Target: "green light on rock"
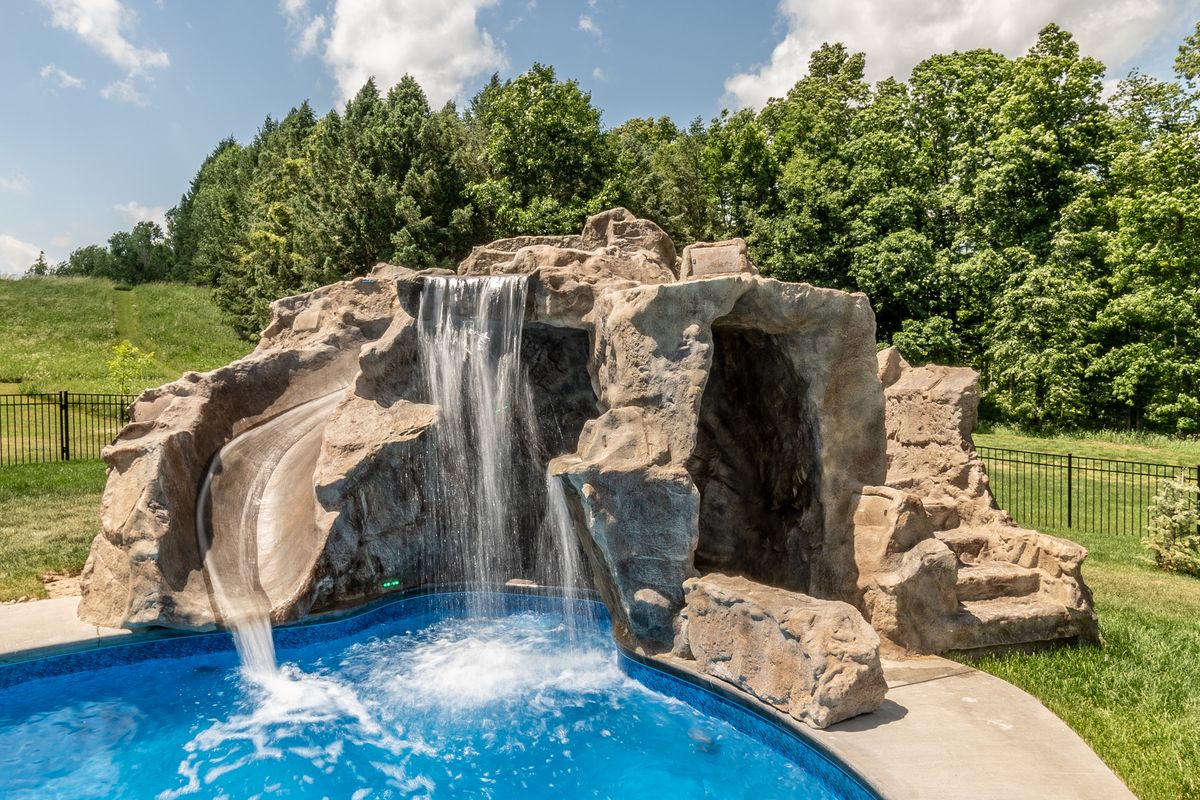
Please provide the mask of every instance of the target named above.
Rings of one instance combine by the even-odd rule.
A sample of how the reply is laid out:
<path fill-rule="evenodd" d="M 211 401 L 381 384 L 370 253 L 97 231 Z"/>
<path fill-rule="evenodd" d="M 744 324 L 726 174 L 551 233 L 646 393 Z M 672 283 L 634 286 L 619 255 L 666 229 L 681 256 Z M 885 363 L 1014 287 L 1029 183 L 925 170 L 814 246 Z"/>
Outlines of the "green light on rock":
<path fill-rule="evenodd" d="M 400 580 L 395 579 L 383 581 L 381 585 L 383 589 L 388 589 L 398 587 L 400 584 Z"/>

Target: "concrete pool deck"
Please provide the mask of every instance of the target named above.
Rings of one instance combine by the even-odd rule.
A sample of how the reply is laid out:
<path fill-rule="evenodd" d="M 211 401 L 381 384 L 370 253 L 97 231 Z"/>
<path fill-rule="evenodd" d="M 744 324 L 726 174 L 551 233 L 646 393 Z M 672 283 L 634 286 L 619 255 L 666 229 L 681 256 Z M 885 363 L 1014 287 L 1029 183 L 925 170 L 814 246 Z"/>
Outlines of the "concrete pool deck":
<path fill-rule="evenodd" d="M 874 713 L 857 717 L 820 732 L 800 726 L 801 734 L 843 760 L 887 800 L 1109 800 L 1128 800 L 1134 796 L 1077 734 L 1033 697 L 1002 680 L 938 656 L 883 662 L 889 690 L 883 707 Z M 174 635 L 170 631 L 133 633 L 120 629 L 99 628 L 76 619 L 77 596 L 0 606 L 0 665 L 52 655 Z"/>

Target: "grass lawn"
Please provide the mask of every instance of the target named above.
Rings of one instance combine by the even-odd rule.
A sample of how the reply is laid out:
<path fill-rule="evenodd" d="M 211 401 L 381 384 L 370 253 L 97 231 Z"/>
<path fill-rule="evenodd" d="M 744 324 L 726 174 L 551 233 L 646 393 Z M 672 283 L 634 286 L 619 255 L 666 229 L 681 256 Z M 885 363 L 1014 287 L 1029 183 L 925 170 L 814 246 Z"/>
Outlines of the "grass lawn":
<path fill-rule="evenodd" d="M 980 426 L 973 435 L 976 445 L 1028 451 L 1063 454 L 1072 453 L 1077 456 L 1188 466 L 1200 465 L 1200 439 L 1178 439 L 1157 434 L 1108 431 L 1041 436 L 1024 432 L 1005 426 Z"/>
<path fill-rule="evenodd" d="M 1101 535 L 1075 529 L 1046 531 L 1078 541 L 1090 550 L 1083 574 L 1094 593 L 1104 639 L 1103 645 L 987 658 L 974 664 L 1029 691 L 1072 726 L 1143 800 L 1200 798 L 1200 578 L 1165 574 L 1151 567 L 1137 535 Z M 1200 442 L 1171 440 L 1164 437 L 1115 435 L 1039 438 L 1001 429 L 973 436 L 980 445 L 1159 463 L 1188 464 L 1200 461 Z M 993 485 L 1002 492 L 1002 475 L 992 475 Z"/>
<path fill-rule="evenodd" d="M 109 280 L 82 278 L 29 278 L 0 282 L 0 391 L 36 391 L 113 392 L 105 363 L 112 355 L 110 347 L 127 338 L 142 350 L 155 352 L 155 359 L 143 380 L 143 388 L 174 380 L 186 370 L 207 371 L 248 353 L 254 345 L 240 338 L 222 318 L 207 288 L 174 284 L 144 284 L 127 291 L 117 291 Z"/>
<path fill-rule="evenodd" d="M 0 467 L 0 602 L 24 596 L 42 597 L 46 595 L 39 576 L 52 571 L 77 571 L 82 568 L 92 539 L 99 530 L 99 501 L 106 477 L 105 465 L 97 460 Z"/>

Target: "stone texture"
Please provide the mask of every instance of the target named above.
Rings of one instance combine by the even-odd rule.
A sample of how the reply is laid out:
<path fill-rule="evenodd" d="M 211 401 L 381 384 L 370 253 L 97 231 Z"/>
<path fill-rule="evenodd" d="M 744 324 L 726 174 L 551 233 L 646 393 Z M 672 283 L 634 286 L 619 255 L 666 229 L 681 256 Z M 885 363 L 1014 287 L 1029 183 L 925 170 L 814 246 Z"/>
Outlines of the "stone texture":
<path fill-rule="evenodd" d="M 697 242 L 685 248 L 680 261 L 679 272 L 680 281 L 729 274 L 758 274 L 757 268 L 749 261 L 746 242 L 740 238 L 713 242 Z"/>
<path fill-rule="evenodd" d="M 612 289 L 599 295 L 591 314 L 595 327 L 592 362 L 603 414 L 583 429 L 578 452 L 556 459 L 550 467 L 565 480 L 569 494 L 580 504 L 597 575 L 622 641 L 654 651 L 668 648 L 674 636 L 674 617 L 683 604 L 682 582 L 695 573 L 694 551 L 738 554 L 713 565 L 758 576 L 763 567 L 791 588 L 824 597 L 853 600 L 855 567 L 852 539 L 853 493 L 864 483 L 881 483 L 884 473 L 881 389 L 875 376 L 874 321 L 864 296 L 736 274 L 707 280 Z M 811 450 L 802 466 L 772 460 L 773 451 L 752 446 L 755 436 L 786 454 L 793 421 L 751 402 L 759 392 L 778 392 L 792 397 L 804 413 Z M 737 453 L 699 448 L 702 418 L 717 426 L 720 414 L 705 412 L 705 403 L 718 405 L 715 393 L 731 393 L 740 415 Z M 736 371 L 718 386 L 709 381 L 715 350 L 728 362 L 758 369 Z M 733 470 L 753 456 L 762 462 L 734 486 L 711 476 Z M 777 522 L 761 530 L 728 524 L 761 522 L 770 517 Z M 758 362 L 748 356 L 749 342 L 770 357 Z M 743 507 L 738 514 L 727 513 L 732 504 Z"/>
<path fill-rule="evenodd" d="M 869 486 L 861 489 L 856 506 L 854 538 L 859 587 L 862 593 L 861 607 L 873 627 L 884 639 L 886 648 L 933 652 L 943 649 L 944 632 L 959 610 L 956 589 L 958 567 L 955 555 L 949 547 L 935 537 L 927 514 L 918 496 L 891 487 Z"/>
<path fill-rule="evenodd" d="M 822 729 L 847 718 L 876 710 L 882 703 L 887 689 L 879 657 L 879 638 L 853 606 L 764 586 L 739 577 L 711 574 L 685 582 L 686 602 L 680 649 L 694 657 L 698 670 L 735 686 L 812 727 Z"/>
<path fill-rule="evenodd" d="M 970 435 L 976 423 L 979 398 L 977 373 L 970 369 L 938 366 L 911 367 L 893 347 L 878 353 L 878 373 L 885 390 L 888 464 L 887 485 L 919 497 L 933 535 L 954 554 L 956 565 L 955 590 L 958 611 L 944 624 L 931 624 L 926 611 L 899 615 L 899 623 L 876 628 L 902 646 L 932 652 L 950 649 L 982 651 L 1043 644 L 1064 640 L 1098 640 L 1099 634 L 1090 593 L 1080 572 L 1087 551 L 1076 543 L 1018 527 L 1007 513 L 998 507 L 989 487 L 985 466 L 976 453 Z M 885 614 L 889 604 L 868 602 L 872 614 Z"/>
<path fill-rule="evenodd" d="M 973 372 L 943 367 L 910 368 L 893 349 L 876 355 L 874 317 L 866 296 L 764 279 L 745 258 L 744 242 L 699 243 L 676 258 L 674 243 L 656 224 L 617 208 L 589 218 L 580 235 L 508 238 L 475 249 L 458 268 L 461 275 L 522 274 L 529 278 L 522 351 L 543 447 L 520 466 L 522 568 L 532 577 L 547 469 L 560 481 L 595 583 L 611 612 L 615 636 L 645 653 L 665 653 L 684 636 L 685 584 L 704 573 L 741 575 L 756 593 L 772 586 L 820 618 L 843 601 L 861 612 L 891 649 L 934 651 L 1095 636 L 1094 615 L 1079 571 L 1085 552 L 1074 544 L 1018 528 L 995 505 L 969 439 L 978 396 Z M 407 588 L 454 562 L 437 527 L 446 499 L 437 497 L 424 458 L 442 411 L 429 403 L 419 372 L 417 323 L 424 280 L 447 272 L 378 264 L 368 277 L 278 301 L 256 352 L 226 367 L 146 392 L 134 403 L 132 422 L 104 454 L 111 470 L 102 508 L 103 524 L 83 574 L 81 616 L 101 625 L 199 627 L 217 624 L 197 536 L 197 491 L 210 464 L 216 464 L 212 503 L 198 513 L 214 532 L 211 558 L 242 568 L 252 596 L 278 621 L 378 595 L 385 580 Z"/>
<path fill-rule="evenodd" d="M 211 627 L 215 620 L 196 532 L 197 492 L 209 463 L 227 441 L 291 409 L 344 389 L 353 381 L 360 347 L 385 332 L 397 307 L 395 290 L 377 281 L 363 279 L 326 286 L 309 294 L 280 300 L 272 305 L 272 319 L 253 354 L 206 374 L 188 373 L 173 383 L 143 392 L 131 407 L 131 421 L 103 454 L 108 467 L 108 480 L 101 507 L 101 533 L 95 538 L 81 580 L 81 617 L 98 625 L 136 627 L 160 625 L 189 628 Z"/>

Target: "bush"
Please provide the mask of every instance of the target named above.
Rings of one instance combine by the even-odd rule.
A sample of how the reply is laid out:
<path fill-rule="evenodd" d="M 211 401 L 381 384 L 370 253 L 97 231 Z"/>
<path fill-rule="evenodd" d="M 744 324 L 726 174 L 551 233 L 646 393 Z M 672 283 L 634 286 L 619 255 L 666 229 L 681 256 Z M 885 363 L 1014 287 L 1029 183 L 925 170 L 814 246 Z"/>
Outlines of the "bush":
<path fill-rule="evenodd" d="M 1163 481 L 1151 504 L 1146 536 L 1142 543 L 1151 553 L 1157 566 L 1165 571 L 1200 576 L 1200 487 L 1190 482 L 1182 474 L 1175 479 Z"/>
<path fill-rule="evenodd" d="M 127 339 L 112 347 L 113 357 L 106 362 L 110 382 L 119 394 L 128 395 L 134 387 L 142 381 L 153 363 L 155 355 L 153 352 L 143 352 Z"/>

